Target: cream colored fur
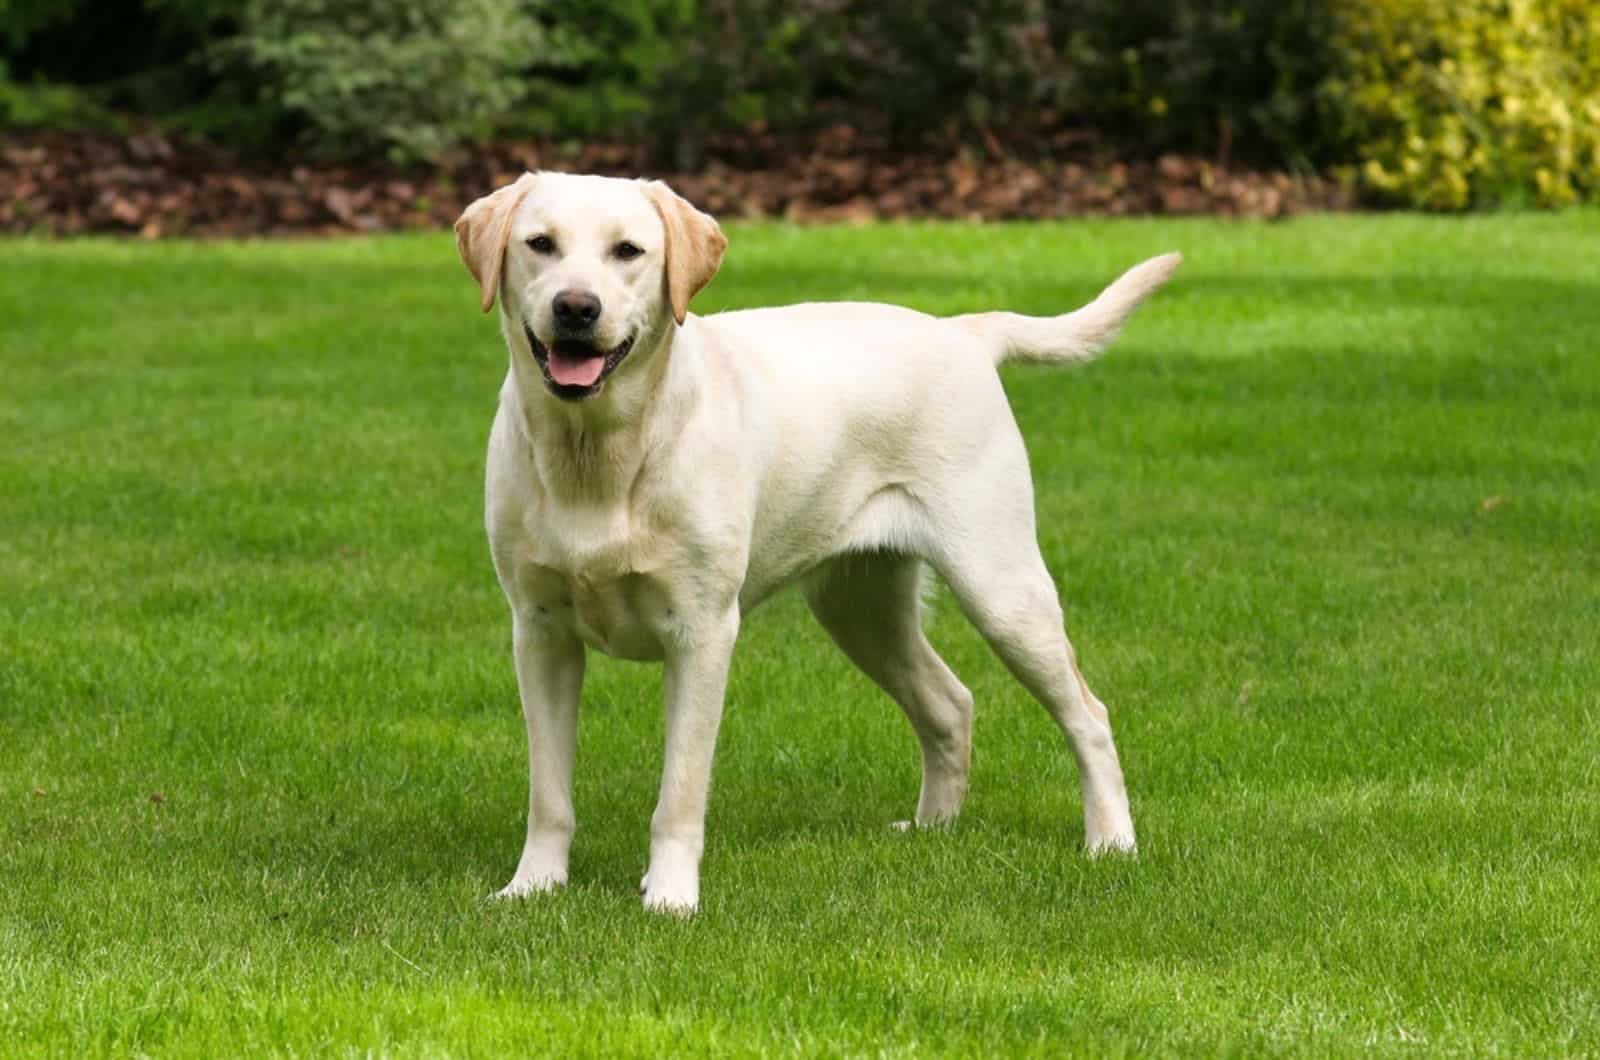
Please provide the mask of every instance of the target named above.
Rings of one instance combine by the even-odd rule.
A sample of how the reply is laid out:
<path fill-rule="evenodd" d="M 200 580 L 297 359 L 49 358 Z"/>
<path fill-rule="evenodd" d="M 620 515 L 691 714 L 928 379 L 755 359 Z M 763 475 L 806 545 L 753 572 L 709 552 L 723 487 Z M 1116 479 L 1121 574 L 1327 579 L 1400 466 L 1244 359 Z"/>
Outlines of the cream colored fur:
<path fill-rule="evenodd" d="M 517 896 L 565 884 L 575 820 L 571 794 L 578 709 L 586 651 L 663 662 L 667 744 L 642 891 L 647 907 L 684 915 L 697 909 L 705 808 L 729 662 L 743 616 L 776 591 L 795 583 L 839 647 L 905 710 L 922 748 L 923 777 L 915 824 L 954 819 L 966 793 L 973 700 L 922 635 L 919 588 L 924 563 L 943 576 L 968 617 L 1063 730 L 1079 764 L 1088 849 L 1132 851 L 1136 840 L 1107 710 L 1083 681 L 1064 631 L 1058 598 L 1037 547 L 1028 459 L 994 366 L 1010 358 L 1067 362 L 1095 356 L 1180 262 L 1174 253 L 1138 265 L 1078 312 L 1044 319 L 994 312 L 941 319 L 894 306 L 850 303 L 797 305 L 696 317 L 687 304 L 714 274 L 727 244 L 715 222 L 658 183 L 535 173 L 472 204 L 457 223 L 458 245 L 488 310 L 497 296 L 510 363 L 489 443 L 485 517 L 495 568 L 512 610 L 515 664 L 526 722 L 531 772 L 527 837 L 517 870 L 500 895 Z M 599 299 L 594 346 L 631 349 L 590 397 L 558 398 L 533 352 L 557 340 L 556 295 L 579 290 Z"/>

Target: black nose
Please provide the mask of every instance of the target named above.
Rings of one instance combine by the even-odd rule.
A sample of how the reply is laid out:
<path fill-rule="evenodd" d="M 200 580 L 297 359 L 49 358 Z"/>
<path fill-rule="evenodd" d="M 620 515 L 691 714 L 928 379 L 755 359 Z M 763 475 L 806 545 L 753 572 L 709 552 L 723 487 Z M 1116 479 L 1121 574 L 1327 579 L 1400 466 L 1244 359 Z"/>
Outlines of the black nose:
<path fill-rule="evenodd" d="M 558 292 L 553 301 L 553 310 L 556 322 L 560 326 L 570 328 L 583 328 L 592 325 L 601 313 L 602 306 L 598 297 L 591 292 L 569 289 Z"/>

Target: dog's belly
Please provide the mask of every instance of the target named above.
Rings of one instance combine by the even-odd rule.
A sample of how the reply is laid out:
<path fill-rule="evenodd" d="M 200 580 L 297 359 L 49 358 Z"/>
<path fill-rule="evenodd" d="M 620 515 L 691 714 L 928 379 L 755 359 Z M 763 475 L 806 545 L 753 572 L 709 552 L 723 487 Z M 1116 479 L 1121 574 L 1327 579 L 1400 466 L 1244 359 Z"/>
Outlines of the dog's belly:
<path fill-rule="evenodd" d="M 663 657 L 662 635 L 673 614 L 664 594 L 652 578 L 634 571 L 604 578 L 567 574 L 550 567 L 529 567 L 520 578 L 535 620 L 578 637 L 585 645 L 613 657 L 636 661 L 660 661 Z"/>
<path fill-rule="evenodd" d="M 835 489 L 840 496 L 831 501 L 813 493 L 804 494 L 806 500 L 778 512 L 768 508 L 756 528 L 739 600 L 745 613 L 820 565 L 843 554 L 885 552 L 909 555 L 927 554 L 930 523 L 923 508 L 904 483 L 878 474 L 863 474 L 851 487 Z"/>

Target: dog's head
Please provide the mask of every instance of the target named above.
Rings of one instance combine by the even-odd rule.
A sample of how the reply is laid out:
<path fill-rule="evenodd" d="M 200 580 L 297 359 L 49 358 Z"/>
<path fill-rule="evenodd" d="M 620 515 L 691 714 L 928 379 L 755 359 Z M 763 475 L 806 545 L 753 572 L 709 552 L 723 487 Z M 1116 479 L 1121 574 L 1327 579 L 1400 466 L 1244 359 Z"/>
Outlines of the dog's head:
<path fill-rule="evenodd" d="M 530 173 L 469 205 L 455 224 L 458 252 L 480 286 L 483 312 L 488 312 L 499 296 L 508 339 L 517 353 L 525 349 L 541 370 L 546 388 L 559 399 L 577 402 L 599 394 L 611 376 L 651 353 L 673 326 L 685 322 L 690 300 L 714 277 L 727 243 L 716 221 L 692 206 L 663 183 L 552 173 Z"/>

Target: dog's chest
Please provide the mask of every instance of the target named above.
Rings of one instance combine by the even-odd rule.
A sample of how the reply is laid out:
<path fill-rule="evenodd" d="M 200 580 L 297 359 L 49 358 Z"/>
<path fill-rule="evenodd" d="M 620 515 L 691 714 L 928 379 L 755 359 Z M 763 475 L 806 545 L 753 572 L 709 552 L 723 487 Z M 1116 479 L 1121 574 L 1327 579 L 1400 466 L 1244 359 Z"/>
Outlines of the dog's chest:
<path fill-rule="evenodd" d="M 650 541 L 635 531 L 622 511 L 582 510 L 563 512 L 560 518 L 542 520 L 539 527 L 528 527 L 517 569 L 517 589 L 532 618 L 578 636 L 587 646 L 619 658 L 644 661 L 661 659 L 664 635 L 674 616 L 664 583 L 651 572 L 655 565 Z"/>

